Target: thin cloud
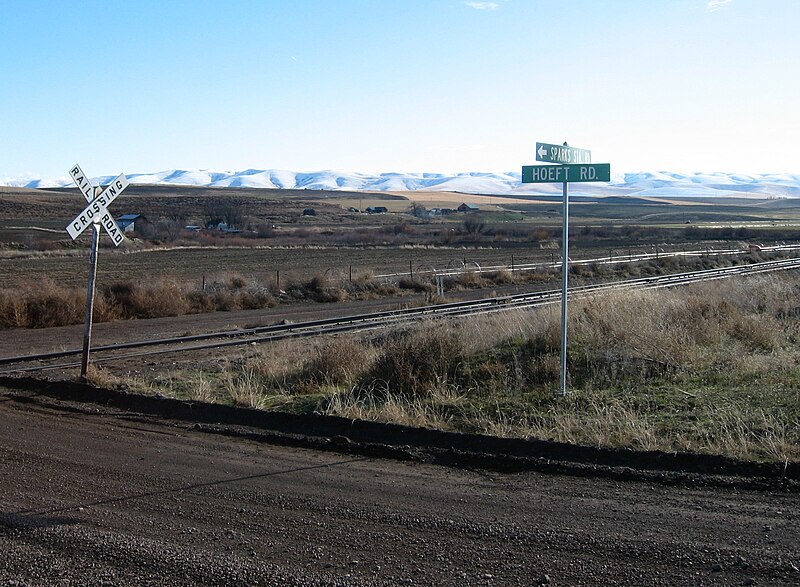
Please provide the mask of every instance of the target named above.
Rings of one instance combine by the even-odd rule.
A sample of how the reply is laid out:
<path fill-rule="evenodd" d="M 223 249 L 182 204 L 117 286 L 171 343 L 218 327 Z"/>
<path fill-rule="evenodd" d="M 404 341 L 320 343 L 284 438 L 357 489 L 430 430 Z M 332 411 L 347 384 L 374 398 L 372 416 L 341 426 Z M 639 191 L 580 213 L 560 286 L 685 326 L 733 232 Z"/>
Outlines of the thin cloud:
<path fill-rule="evenodd" d="M 711 12 L 719 10 L 725 7 L 730 4 L 734 0 L 708 0 L 707 5 L 707 9 Z"/>
<path fill-rule="evenodd" d="M 499 9 L 499 4 L 495 2 L 477 1 L 468 1 L 464 3 L 470 7 L 474 9 L 481 10 L 495 10 Z"/>

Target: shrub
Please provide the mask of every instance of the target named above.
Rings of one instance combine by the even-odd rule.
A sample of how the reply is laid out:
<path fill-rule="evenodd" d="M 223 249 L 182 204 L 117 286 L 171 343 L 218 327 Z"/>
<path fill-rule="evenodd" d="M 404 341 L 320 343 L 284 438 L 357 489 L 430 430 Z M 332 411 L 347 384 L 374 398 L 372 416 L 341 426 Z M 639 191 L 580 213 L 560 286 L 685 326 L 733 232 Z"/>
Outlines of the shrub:
<path fill-rule="evenodd" d="M 258 309 L 275 306 L 276 302 L 273 296 L 267 290 L 261 289 L 256 290 L 246 290 L 239 293 L 239 300 L 238 304 L 241 309 Z"/>
<path fill-rule="evenodd" d="M 359 379 L 363 374 L 369 370 L 374 359 L 374 353 L 371 347 L 361 343 L 353 337 L 334 337 L 315 347 L 313 355 L 304 368 L 304 377 L 330 385 L 350 385 Z"/>
<path fill-rule="evenodd" d="M 452 328 L 443 328 L 437 324 L 424 324 L 417 327 L 393 333 L 379 350 L 379 354 L 369 375 L 370 379 L 384 382 L 391 393 L 412 397 L 430 394 L 431 388 L 453 378 L 463 355 L 463 341 Z"/>
<path fill-rule="evenodd" d="M 485 281 L 498 285 L 504 285 L 514 283 L 515 279 L 511 271 L 507 270 L 499 270 L 495 271 L 492 271 L 482 274 Z"/>
<path fill-rule="evenodd" d="M 304 288 L 310 297 L 316 301 L 325 303 L 334 302 L 340 302 L 347 299 L 347 292 L 340 287 L 333 286 L 326 275 L 315 275 L 310 281 L 304 284 Z"/>
<path fill-rule="evenodd" d="M 461 273 L 457 276 L 452 281 L 456 288 L 471 289 L 477 289 L 482 287 L 486 284 L 480 273 L 469 270 Z"/>
<path fill-rule="evenodd" d="M 29 322 L 28 320 L 27 305 L 26 301 L 18 290 L 0 290 L 0 326 L 7 328 L 23 327 L 27 327 Z"/>
<path fill-rule="evenodd" d="M 86 294 L 75 288 L 61 288 L 50 282 L 45 282 L 36 293 L 28 298 L 26 308 L 27 326 L 33 328 L 44 328 L 82 322 L 85 317 Z"/>
<path fill-rule="evenodd" d="M 428 293 L 432 292 L 436 289 L 433 284 L 409 277 L 401 277 L 398 282 L 398 286 L 402 289 L 411 290 L 420 293 Z"/>

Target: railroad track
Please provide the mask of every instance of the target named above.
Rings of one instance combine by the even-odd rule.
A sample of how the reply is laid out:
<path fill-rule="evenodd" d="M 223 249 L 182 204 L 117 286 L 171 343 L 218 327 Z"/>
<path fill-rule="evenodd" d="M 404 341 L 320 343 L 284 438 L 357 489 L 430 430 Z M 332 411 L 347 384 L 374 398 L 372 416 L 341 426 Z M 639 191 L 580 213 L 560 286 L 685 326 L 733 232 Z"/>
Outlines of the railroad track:
<path fill-rule="evenodd" d="M 560 301 L 561 290 L 548 290 L 475 300 L 338 317 L 297 323 L 291 323 L 186 336 L 128 342 L 94 347 L 92 351 L 92 363 L 102 363 L 147 356 L 259 344 L 285 339 L 388 328 L 424 319 L 454 318 L 542 306 Z M 570 288 L 570 296 L 585 296 L 612 290 L 665 288 L 724 278 L 800 268 L 800 257 L 745 265 L 658 276 L 629 279 Z M 82 355 L 81 348 L 64 351 L 0 358 L 0 367 L 7 367 L 0 375 L 8 375 L 80 366 L 80 361 L 58 362 Z"/>

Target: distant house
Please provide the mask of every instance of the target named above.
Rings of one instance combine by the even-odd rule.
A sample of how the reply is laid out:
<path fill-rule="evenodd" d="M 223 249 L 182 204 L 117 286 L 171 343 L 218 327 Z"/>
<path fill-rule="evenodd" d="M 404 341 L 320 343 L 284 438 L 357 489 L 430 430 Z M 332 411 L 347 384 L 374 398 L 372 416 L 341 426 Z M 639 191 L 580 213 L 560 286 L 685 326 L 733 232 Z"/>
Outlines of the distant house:
<path fill-rule="evenodd" d="M 239 233 L 242 231 L 223 221 L 215 224 L 213 223 L 208 225 L 207 228 L 214 230 L 218 230 L 225 233 Z"/>
<path fill-rule="evenodd" d="M 148 221 L 140 214 L 126 214 L 117 218 L 117 224 L 123 232 L 133 232 L 137 230 L 137 224 L 140 228 Z"/>
<path fill-rule="evenodd" d="M 460 212 L 475 212 L 479 211 L 479 207 L 477 205 L 469 203 L 463 203 L 456 209 Z"/>
<path fill-rule="evenodd" d="M 383 206 L 371 206 L 366 208 L 366 212 L 370 214 L 387 213 L 389 209 Z"/>
<path fill-rule="evenodd" d="M 302 214 L 305 216 L 316 216 L 316 212 L 315 209 L 311 208 L 307 208 L 303 210 Z"/>

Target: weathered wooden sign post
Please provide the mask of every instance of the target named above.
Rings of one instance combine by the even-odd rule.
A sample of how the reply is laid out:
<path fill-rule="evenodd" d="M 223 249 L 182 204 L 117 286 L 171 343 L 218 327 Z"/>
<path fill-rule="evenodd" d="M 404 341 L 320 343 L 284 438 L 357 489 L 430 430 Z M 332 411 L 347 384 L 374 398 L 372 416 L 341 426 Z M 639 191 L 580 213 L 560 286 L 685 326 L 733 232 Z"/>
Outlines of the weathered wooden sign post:
<path fill-rule="evenodd" d="M 536 160 L 557 165 L 522 166 L 522 183 L 563 183 L 562 242 L 562 291 L 561 314 L 561 361 L 559 393 L 564 396 L 567 392 L 567 308 L 569 257 L 568 248 L 569 211 L 568 182 L 591 182 L 610 181 L 610 164 L 591 164 L 591 154 L 590 150 L 569 147 L 566 142 L 562 145 L 536 143 Z"/>
<path fill-rule="evenodd" d="M 89 263 L 85 325 L 81 371 L 81 378 L 87 378 L 91 340 L 92 319 L 95 291 L 95 282 L 97 267 L 97 260 L 100 232 L 100 226 L 104 228 L 116 246 L 120 245 L 125 239 L 123 232 L 119 227 L 107 208 L 129 184 L 125 175 L 121 174 L 116 178 L 104 189 L 92 185 L 85 173 L 81 169 L 76 163 L 70 170 L 70 175 L 89 204 L 69 224 L 65 229 L 73 240 L 77 239 L 87 227 L 92 226 L 92 236 Z"/>

